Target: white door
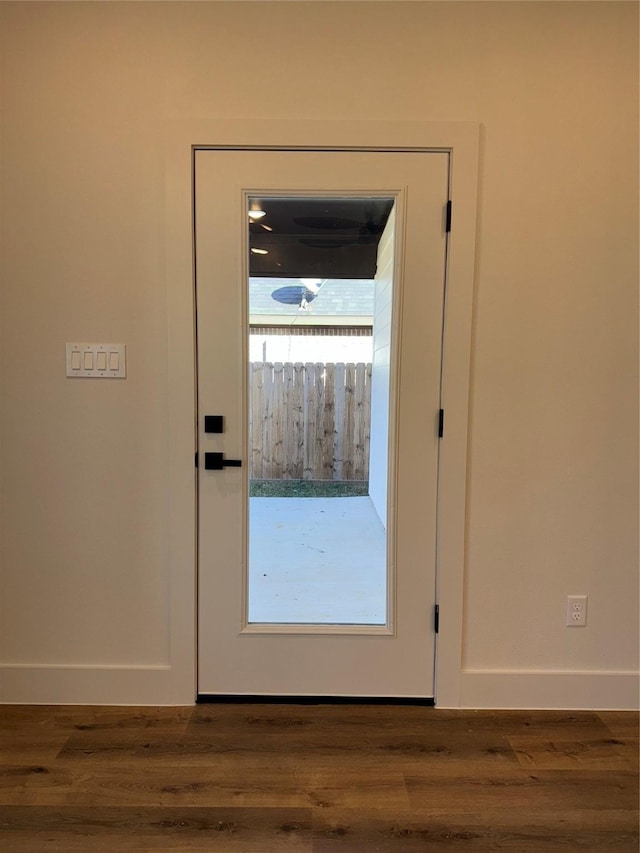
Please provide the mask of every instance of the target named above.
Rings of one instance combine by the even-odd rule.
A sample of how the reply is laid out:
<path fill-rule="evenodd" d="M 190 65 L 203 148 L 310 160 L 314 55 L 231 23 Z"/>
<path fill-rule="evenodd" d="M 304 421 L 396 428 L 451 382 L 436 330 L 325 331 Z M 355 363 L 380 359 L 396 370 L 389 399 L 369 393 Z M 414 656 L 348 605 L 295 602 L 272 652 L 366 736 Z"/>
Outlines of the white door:
<path fill-rule="evenodd" d="M 263 150 L 199 150 L 195 153 L 195 239 L 197 300 L 199 577 L 198 584 L 198 695 L 378 696 L 428 698 L 434 695 L 438 430 L 446 252 L 446 211 L 449 181 L 449 158 L 446 152 Z M 384 604 L 381 617 L 313 617 L 275 617 L 258 621 L 250 617 L 251 562 L 267 552 L 275 571 L 288 558 L 290 577 L 304 569 L 279 540 L 249 547 L 255 515 L 249 508 L 249 270 L 250 244 L 248 211 L 264 201 L 303 199 L 334 201 L 344 199 L 390 200 L 396 221 L 391 254 L 393 296 L 389 304 L 388 357 L 377 372 L 386 378 L 377 383 L 374 355 L 371 426 L 379 431 L 371 437 L 372 499 L 385 535 L 383 570 Z M 338 599 L 351 583 L 345 573 L 344 583 L 332 582 L 332 594 Z M 381 431 L 389 458 L 380 462 Z M 285 508 L 284 522 L 272 525 L 282 534 L 289 517 Z M 385 385 L 386 409 L 377 402 Z M 222 416 L 222 422 L 209 420 L 205 431 L 205 416 Z M 220 456 L 233 464 L 219 468 Z M 300 311 L 314 310 L 301 301 Z M 366 541 L 352 553 L 363 553 Z"/>

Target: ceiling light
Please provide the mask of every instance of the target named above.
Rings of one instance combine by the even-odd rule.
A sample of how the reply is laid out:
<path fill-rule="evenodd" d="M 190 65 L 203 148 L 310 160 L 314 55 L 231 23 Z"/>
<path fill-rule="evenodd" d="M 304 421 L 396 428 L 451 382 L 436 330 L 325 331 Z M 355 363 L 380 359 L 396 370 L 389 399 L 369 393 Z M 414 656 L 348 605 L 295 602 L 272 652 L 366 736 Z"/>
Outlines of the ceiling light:
<path fill-rule="evenodd" d="M 251 252 L 252 253 L 260 255 L 264 255 L 268 254 L 268 250 L 257 248 L 252 247 L 250 250 Z"/>
<path fill-rule="evenodd" d="M 265 211 L 258 209 L 249 209 L 248 214 L 249 218 L 253 220 L 257 220 L 262 218 L 266 215 Z"/>

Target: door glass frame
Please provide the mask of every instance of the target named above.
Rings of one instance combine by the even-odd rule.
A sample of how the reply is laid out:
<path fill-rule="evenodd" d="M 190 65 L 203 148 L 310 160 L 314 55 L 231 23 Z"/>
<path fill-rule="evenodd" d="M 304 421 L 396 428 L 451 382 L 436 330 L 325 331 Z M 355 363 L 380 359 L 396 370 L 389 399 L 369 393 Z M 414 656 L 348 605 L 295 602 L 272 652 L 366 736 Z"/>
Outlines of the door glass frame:
<path fill-rule="evenodd" d="M 304 198 L 332 199 L 345 198 L 370 198 L 393 199 L 395 213 L 391 337 L 391 374 L 389 394 L 388 456 L 386 524 L 386 620 L 384 624 L 318 623 L 265 623 L 249 621 L 249 475 L 243 473 L 242 608 L 241 634 L 363 635 L 397 636 L 397 518 L 396 514 L 397 468 L 397 429 L 400 358 L 400 336 L 399 327 L 401 322 L 403 287 L 401 248 L 403 244 L 406 192 L 404 188 L 344 191 L 322 189 L 294 190 L 272 190 L 262 187 L 257 189 L 243 188 L 241 211 L 248 211 L 251 198 L 271 199 Z M 243 340 L 243 429 L 242 438 L 243 458 L 249 459 L 248 413 L 249 409 L 248 369 L 248 337 L 250 329 L 248 296 L 249 264 L 249 230 L 243 223 L 241 280 L 245 285 L 242 292 Z"/>

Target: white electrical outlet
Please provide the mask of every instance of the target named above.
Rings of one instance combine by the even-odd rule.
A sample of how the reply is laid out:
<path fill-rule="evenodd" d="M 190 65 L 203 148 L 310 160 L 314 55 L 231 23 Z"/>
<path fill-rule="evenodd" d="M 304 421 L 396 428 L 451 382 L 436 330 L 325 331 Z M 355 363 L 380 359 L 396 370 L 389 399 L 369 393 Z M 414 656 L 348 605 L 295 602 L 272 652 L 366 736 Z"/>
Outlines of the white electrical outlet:
<path fill-rule="evenodd" d="M 569 595 L 567 598 L 566 623 L 567 627 L 584 627 L 587 623 L 587 595 Z"/>

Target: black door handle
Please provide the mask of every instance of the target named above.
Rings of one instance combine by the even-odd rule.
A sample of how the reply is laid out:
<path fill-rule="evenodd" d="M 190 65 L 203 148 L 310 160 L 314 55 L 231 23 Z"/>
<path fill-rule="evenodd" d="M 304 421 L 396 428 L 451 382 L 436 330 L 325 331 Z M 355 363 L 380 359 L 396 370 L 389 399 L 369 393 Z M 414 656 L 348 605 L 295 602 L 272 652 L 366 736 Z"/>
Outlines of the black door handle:
<path fill-rule="evenodd" d="M 205 452 L 205 464 L 204 466 L 206 470 L 221 470 L 225 467 L 241 467 L 242 463 L 241 459 L 225 459 L 223 453 L 219 452 Z"/>

